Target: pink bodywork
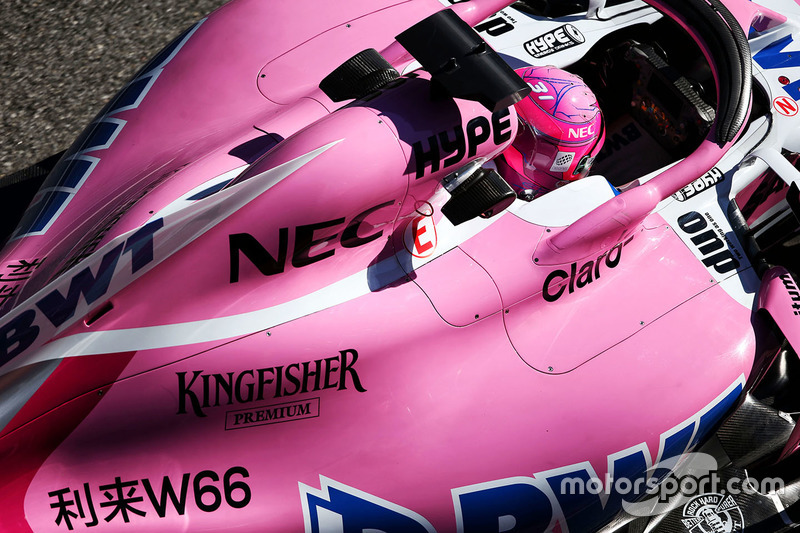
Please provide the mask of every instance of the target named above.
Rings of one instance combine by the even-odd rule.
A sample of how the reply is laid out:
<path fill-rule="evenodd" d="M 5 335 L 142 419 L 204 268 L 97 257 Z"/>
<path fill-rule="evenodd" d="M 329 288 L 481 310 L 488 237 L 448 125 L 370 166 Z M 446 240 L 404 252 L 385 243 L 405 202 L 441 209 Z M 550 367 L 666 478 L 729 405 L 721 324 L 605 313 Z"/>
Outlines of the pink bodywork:
<path fill-rule="evenodd" d="M 346 493 L 429 531 L 466 531 L 481 520 L 466 496 L 494 486 L 528 487 L 541 531 L 581 531 L 582 510 L 552 492 L 553 471 L 592 471 L 602 478 L 617 458 L 638 454 L 651 464 L 666 455 L 685 452 L 734 404 L 753 364 L 756 349 L 750 311 L 730 298 L 654 208 L 662 200 L 712 167 L 725 150 L 710 142 L 664 174 L 609 200 L 568 227 L 542 227 L 510 212 L 455 228 L 441 217 L 441 180 L 458 166 L 416 160 L 434 136 L 473 124 L 490 129 L 468 158 L 493 158 L 507 148 L 518 127 L 513 110 L 493 114 L 474 101 L 432 102 L 424 75 L 368 101 L 342 109 L 315 88 L 323 75 L 366 46 L 380 50 L 396 64 L 409 61 L 392 37 L 443 6 L 435 0 L 323 2 L 301 13 L 294 1 L 234 0 L 188 33 L 135 105 L 102 113 L 97 120 L 119 126 L 109 144 L 80 154 L 99 160 L 43 234 L 16 237 L 0 253 L 3 263 L 40 264 L 3 308 L 0 382 L 20 385 L 17 403 L 0 424 L 2 531 L 58 531 L 92 529 L 291 531 L 320 531 L 342 517 L 343 531 L 379 526 L 348 521 L 350 515 L 311 504 Z M 472 25 L 505 6 L 508 1 L 485 1 L 453 6 Z M 158 510 L 165 479 L 187 494 L 181 512 L 173 502 Z M 228 172 L 227 187 L 200 200 L 184 200 Z M 115 490 L 124 488 L 137 512 L 114 510 Z M 74 313 L 58 314 L 73 293 Z"/>

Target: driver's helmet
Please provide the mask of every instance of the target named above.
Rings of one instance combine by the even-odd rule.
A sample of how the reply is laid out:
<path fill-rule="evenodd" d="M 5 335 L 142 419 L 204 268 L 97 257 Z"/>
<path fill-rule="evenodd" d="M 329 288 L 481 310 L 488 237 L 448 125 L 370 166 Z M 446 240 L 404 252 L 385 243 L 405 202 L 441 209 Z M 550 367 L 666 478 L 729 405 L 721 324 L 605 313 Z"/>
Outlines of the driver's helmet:
<path fill-rule="evenodd" d="M 519 132 L 512 144 L 503 154 L 505 161 L 498 162 L 498 167 L 504 177 L 520 196 L 529 199 L 554 189 L 568 182 L 580 179 L 587 175 L 596 156 L 602 147 L 605 134 L 601 112 L 594 94 L 579 77 L 552 66 L 542 67 L 526 67 L 515 71 L 532 87 L 532 92 L 515 106 L 520 122 Z"/>

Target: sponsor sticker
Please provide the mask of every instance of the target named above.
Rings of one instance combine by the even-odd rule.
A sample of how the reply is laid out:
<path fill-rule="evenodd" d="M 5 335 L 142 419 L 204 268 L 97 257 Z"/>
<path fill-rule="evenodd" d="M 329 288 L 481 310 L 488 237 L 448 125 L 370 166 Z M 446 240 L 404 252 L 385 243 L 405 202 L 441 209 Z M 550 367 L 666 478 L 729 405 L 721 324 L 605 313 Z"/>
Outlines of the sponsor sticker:
<path fill-rule="evenodd" d="M 706 435 L 736 403 L 743 389 L 744 376 L 740 376 L 729 388 L 693 417 L 662 434 L 657 464 L 651 464 L 651 449 L 644 443 L 608 456 L 608 470 L 603 480 L 588 460 L 528 476 L 521 475 L 453 488 L 451 492 L 457 529 L 464 532 L 503 531 L 525 531 L 536 533 L 559 531 L 594 531 L 624 510 L 633 516 L 652 516 L 675 511 L 678 515 L 677 531 L 684 525 L 693 533 L 737 533 L 743 530 L 743 518 L 731 494 L 741 494 L 751 490 L 770 493 L 784 486 L 780 480 L 731 479 L 715 488 L 714 479 L 717 462 L 712 456 L 705 454 L 684 454 L 702 435 Z M 375 495 L 320 475 L 319 489 L 299 482 L 306 532 L 349 531 L 341 524 L 354 524 L 353 531 L 400 531 L 411 533 L 437 533 L 430 522 L 415 511 L 383 498 L 392 494 Z M 683 489 L 693 485 L 691 494 L 684 495 Z M 703 487 L 701 496 L 695 491 L 700 481 Z"/>
<path fill-rule="evenodd" d="M 283 404 L 265 406 L 242 410 L 226 412 L 225 430 L 238 429 L 318 417 L 320 402 L 320 398 L 311 398 Z"/>
<path fill-rule="evenodd" d="M 678 226 L 689 238 L 693 246 L 700 255 L 702 261 L 706 268 L 722 275 L 737 269 L 740 267 L 741 254 L 728 237 L 725 231 L 713 218 L 707 211 L 704 216 L 697 212 L 693 211 L 678 217 Z"/>
<path fill-rule="evenodd" d="M 569 169 L 572 162 L 575 156 L 575 152 L 565 152 L 559 151 L 552 165 L 549 170 L 552 172 L 565 172 Z"/>
<path fill-rule="evenodd" d="M 712 494 L 701 495 L 692 499 L 684 506 L 682 521 L 687 530 L 693 533 L 715 533 L 719 532 L 730 533 L 736 533 L 743 530 L 744 522 L 742 512 L 732 495 Z"/>
<path fill-rule="evenodd" d="M 192 414 L 200 418 L 207 417 L 209 410 L 225 405 L 239 405 L 246 408 L 226 412 L 225 429 L 235 429 L 315 417 L 319 416 L 319 397 L 296 399 L 296 396 L 327 390 L 334 391 L 354 390 L 360 393 L 366 392 L 357 370 L 358 352 L 353 349 L 346 349 L 334 356 L 284 365 L 249 369 L 237 372 L 207 373 L 202 370 L 176 373 L 177 383 L 178 415 Z M 279 398 L 284 401 L 276 404 L 267 402 Z"/>
<path fill-rule="evenodd" d="M 409 168 L 409 172 L 414 169 L 416 179 L 455 165 L 467 158 L 472 158 L 478 153 L 478 149 L 483 143 L 491 142 L 497 147 L 510 140 L 513 129 L 509 108 L 505 108 L 494 112 L 490 118 L 483 116 L 474 117 L 464 124 L 459 124 L 454 127 L 413 143 L 412 147 L 413 153 Z"/>
<path fill-rule="evenodd" d="M 793 312 L 795 316 L 800 316 L 800 292 L 793 278 L 790 274 L 787 273 L 779 276 L 791 299 Z"/>
<path fill-rule="evenodd" d="M 6 265 L 5 268 L 0 268 L 0 309 L 10 301 L 15 301 L 21 287 L 22 282 L 30 278 L 35 270 L 43 263 L 46 257 L 29 260 L 20 259 Z"/>
<path fill-rule="evenodd" d="M 706 190 L 711 188 L 720 183 L 724 180 L 724 174 L 719 168 L 715 167 L 708 172 L 696 180 L 687 185 L 673 195 L 673 196 L 677 201 L 682 202 Z"/>
<path fill-rule="evenodd" d="M 130 523 L 139 524 L 150 518 L 164 518 L 175 514 L 183 516 L 193 507 L 210 514 L 221 509 L 225 512 L 246 507 L 251 501 L 252 495 L 250 487 L 245 480 L 250 476 L 248 470 L 240 466 L 233 466 L 221 475 L 212 470 L 204 470 L 195 474 L 185 473 L 178 479 L 174 476 L 166 475 L 159 479 L 155 478 L 133 479 L 117 476 L 103 484 L 84 483 L 76 488 L 68 486 L 48 492 L 55 525 L 62 531 L 91 528 L 107 523 Z"/>
<path fill-rule="evenodd" d="M 621 261 L 623 247 L 627 245 L 634 239 L 633 235 L 623 242 L 619 242 L 609 250 L 602 253 L 594 260 L 590 260 L 584 263 L 579 267 L 577 262 L 571 263 L 569 272 L 560 268 L 549 273 L 544 282 L 542 289 L 542 296 L 546 302 L 555 302 L 566 293 L 571 294 L 578 290 L 587 286 L 596 280 L 600 279 L 602 271 L 615 268 Z M 605 269 L 601 268 L 604 263 Z"/>
<path fill-rule="evenodd" d="M 438 241 L 437 234 L 433 218 L 431 216 L 419 215 L 409 222 L 404 231 L 404 245 L 406 250 L 415 257 L 420 258 L 427 258 L 433 255 L 436 249 Z"/>
<path fill-rule="evenodd" d="M 366 221 L 373 213 L 395 204 L 393 199 L 359 213 L 345 224 L 345 217 L 291 227 L 278 228 L 277 233 L 278 246 L 276 255 L 249 233 L 229 234 L 230 283 L 238 283 L 243 269 L 246 274 L 253 271 L 250 264 L 265 277 L 283 273 L 288 262 L 293 268 L 301 268 L 329 258 L 348 249 L 356 248 L 375 241 L 383 235 L 383 229 Z M 294 245 L 290 254 L 289 239 L 290 234 L 294 234 Z"/>
<path fill-rule="evenodd" d="M 778 96 L 773 101 L 773 106 L 778 113 L 785 116 L 790 117 L 797 115 L 797 114 L 800 109 L 796 101 L 791 98 L 787 96 Z"/>
<path fill-rule="evenodd" d="M 524 44 L 525 51 L 535 58 L 541 58 L 571 47 L 581 44 L 585 42 L 585 38 L 581 32 L 574 26 L 570 24 L 566 24 L 556 29 L 532 39 Z"/>

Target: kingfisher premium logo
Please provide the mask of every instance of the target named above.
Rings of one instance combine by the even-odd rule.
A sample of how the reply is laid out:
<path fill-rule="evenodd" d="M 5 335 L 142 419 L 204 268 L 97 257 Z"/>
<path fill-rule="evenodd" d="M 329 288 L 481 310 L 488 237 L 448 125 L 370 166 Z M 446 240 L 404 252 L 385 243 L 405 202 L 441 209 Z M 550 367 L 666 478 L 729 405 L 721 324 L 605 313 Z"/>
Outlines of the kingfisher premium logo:
<path fill-rule="evenodd" d="M 278 366 L 223 373 L 206 373 L 202 370 L 176 373 L 178 381 L 178 414 L 186 414 L 190 412 L 199 417 L 205 417 L 207 409 L 221 406 L 240 405 L 286 398 L 327 389 L 341 391 L 350 388 L 362 393 L 366 391 L 355 367 L 359 356 L 355 349 L 346 349 L 331 357 Z M 319 410 L 319 398 L 308 398 L 275 405 L 257 407 L 227 413 L 226 429 L 318 416 Z"/>
<path fill-rule="evenodd" d="M 319 416 L 319 410 L 320 398 L 311 398 L 309 399 L 281 404 L 258 407 L 242 410 L 233 411 L 226 413 L 225 430 L 239 429 L 262 425 L 274 424 L 284 422 L 317 417 Z"/>

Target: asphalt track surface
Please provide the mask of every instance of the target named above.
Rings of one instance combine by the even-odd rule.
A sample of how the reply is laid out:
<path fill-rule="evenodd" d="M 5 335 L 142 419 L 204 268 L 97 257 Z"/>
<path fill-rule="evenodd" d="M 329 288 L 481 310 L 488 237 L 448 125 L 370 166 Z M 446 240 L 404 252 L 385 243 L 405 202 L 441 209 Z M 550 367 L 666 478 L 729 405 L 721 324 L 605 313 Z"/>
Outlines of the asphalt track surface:
<path fill-rule="evenodd" d="M 0 177 L 22 169 L 66 148 L 105 104 L 153 55 L 187 27 L 227 1 L 220 0 L 0 0 Z"/>

